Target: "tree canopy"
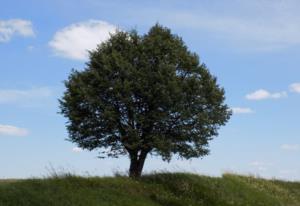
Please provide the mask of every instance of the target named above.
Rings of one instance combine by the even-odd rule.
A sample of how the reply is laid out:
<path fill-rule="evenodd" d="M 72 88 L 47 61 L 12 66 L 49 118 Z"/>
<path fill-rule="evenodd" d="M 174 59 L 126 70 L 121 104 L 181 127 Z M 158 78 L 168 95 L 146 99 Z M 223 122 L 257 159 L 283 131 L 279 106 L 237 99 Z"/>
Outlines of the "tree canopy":
<path fill-rule="evenodd" d="M 161 156 L 163 160 L 170 160 L 174 154 L 187 159 L 204 156 L 209 152 L 208 145 L 209 141 L 218 134 L 218 129 L 229 120 L 231 113 L 225 102 L 224 89 L 219 86 L 215 77 L 210 73 L 205 64 L 200 63 L 198 55 L 190 51 L 180 37 L 171 33 L 170 29 L 157 24 L 144 35 L 140 35 L 135 31 L 118 31 L 107 40 L 89 53 L 89 59 L 84 70 L 77 71 L 73 70 L 69 77 L 65 82 L 66 90 L 60 102 L 61 113 L 68 119 L 67 126 L 69 134 L 69 140 L 75 143 L 80 147 L 89 150 L 97 150 L 106 156 L 115 157 L 127 154 L 131 162 L 129 172 L 130 177 L 137 177 L 141 175 L 145 160 L 148 154 Z"/>

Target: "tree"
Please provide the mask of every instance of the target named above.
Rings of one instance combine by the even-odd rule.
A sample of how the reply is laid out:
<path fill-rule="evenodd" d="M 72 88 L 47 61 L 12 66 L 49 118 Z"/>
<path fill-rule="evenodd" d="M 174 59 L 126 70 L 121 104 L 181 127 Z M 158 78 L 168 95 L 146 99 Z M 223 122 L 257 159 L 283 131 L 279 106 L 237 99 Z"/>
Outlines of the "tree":
<path fill-rule="evenodd" d="M 206 66 L 199 62 L 199 57 L 190 51 L 180 37 L 171 33 L 170 29 L 155 24 L 146 35 L 140 35 L 135 31 L 126 32 L 118 31 L 105 42 L 89 53 L 89 60 L 84 71 L 77 71 L 73 70 L 65 84 L 66 90 L 60 102 L 61 113 L 68 119 L 67 126 L 69 134 L 69 140 L 75 143 L 80 147 L 89 150 L 97 149 L 107 157 L 117 157 L 121 155 L 128 155 L 130 160 L 129 177 L 140 177 L 147 155 L 151 154 L 161 156 L 163 160 L 169 161 L 174 154 L 182 158 L 188 159 L 208 155 L 208 143 L 213 137 L 218 135 L 218 129 L 229 120 L 231 113 L 225 102 L 224 89 L 218 85 L 215 77 L 211 75 Z"/>

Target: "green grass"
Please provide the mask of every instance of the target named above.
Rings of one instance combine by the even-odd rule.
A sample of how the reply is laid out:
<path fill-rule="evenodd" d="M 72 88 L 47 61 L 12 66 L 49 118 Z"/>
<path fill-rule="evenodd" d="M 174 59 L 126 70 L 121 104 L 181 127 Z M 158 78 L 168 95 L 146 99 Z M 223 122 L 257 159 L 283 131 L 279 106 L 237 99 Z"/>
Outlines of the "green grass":
<path fill-rule="evenodd" d="M 226 174 L 219 178 L 210 177 L 184 173 L 160 173 L 143 176 L 140 180 L 132 180 L 126 177 L 79 177 L 70 175 L 41 179 L 13 180 L 6 180 L 0 181 L 0 206 L 106 206 L 211 206 L 227 206 L 231 205 L 246 206 L 300 206 L 300 183 L 285 182 L 276 180 L 267 180 L 250 177 Z"/>

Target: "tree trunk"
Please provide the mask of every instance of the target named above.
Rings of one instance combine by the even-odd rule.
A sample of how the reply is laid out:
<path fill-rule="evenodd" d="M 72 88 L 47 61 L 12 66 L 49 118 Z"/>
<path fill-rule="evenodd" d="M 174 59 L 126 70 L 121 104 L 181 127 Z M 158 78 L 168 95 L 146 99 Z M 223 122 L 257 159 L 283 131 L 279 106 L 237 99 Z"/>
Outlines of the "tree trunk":
<path fill-rule="evenodd" d="M 145 160 L 147 156 L 148 152 L 146 151 L 141 151 L 139 155 L 137 153 L 135 154 L 130 153 L 130 164 L 129 173 L 129 177 L 133 178 L 137 178 L 141 177 L 142 171 L 144 166 Z"/>

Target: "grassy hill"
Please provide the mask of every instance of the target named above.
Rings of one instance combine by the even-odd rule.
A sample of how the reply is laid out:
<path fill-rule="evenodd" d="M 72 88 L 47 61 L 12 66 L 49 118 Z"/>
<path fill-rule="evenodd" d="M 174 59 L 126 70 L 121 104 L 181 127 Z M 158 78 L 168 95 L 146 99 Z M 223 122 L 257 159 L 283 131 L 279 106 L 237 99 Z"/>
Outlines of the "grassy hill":
<path fill-rule="evenodd" d="M 226 174 L 220 178 L 216 178 L 183 173 L 161 173 L 143 176 L 140 180 L 134 180 L 124 177 L 92 177 L 86 178 L 67 175 L 63 177 L 55 177 L 43 179 L 13 180 L 6 180 L 0 181 L 0 205 L 4 206 L 115 206 L 221 206 L 237 205 L 244 206 L 300 206 L 300 183 L 285 182 L 281 181 L 260 179 L 249 177 Z"/>

